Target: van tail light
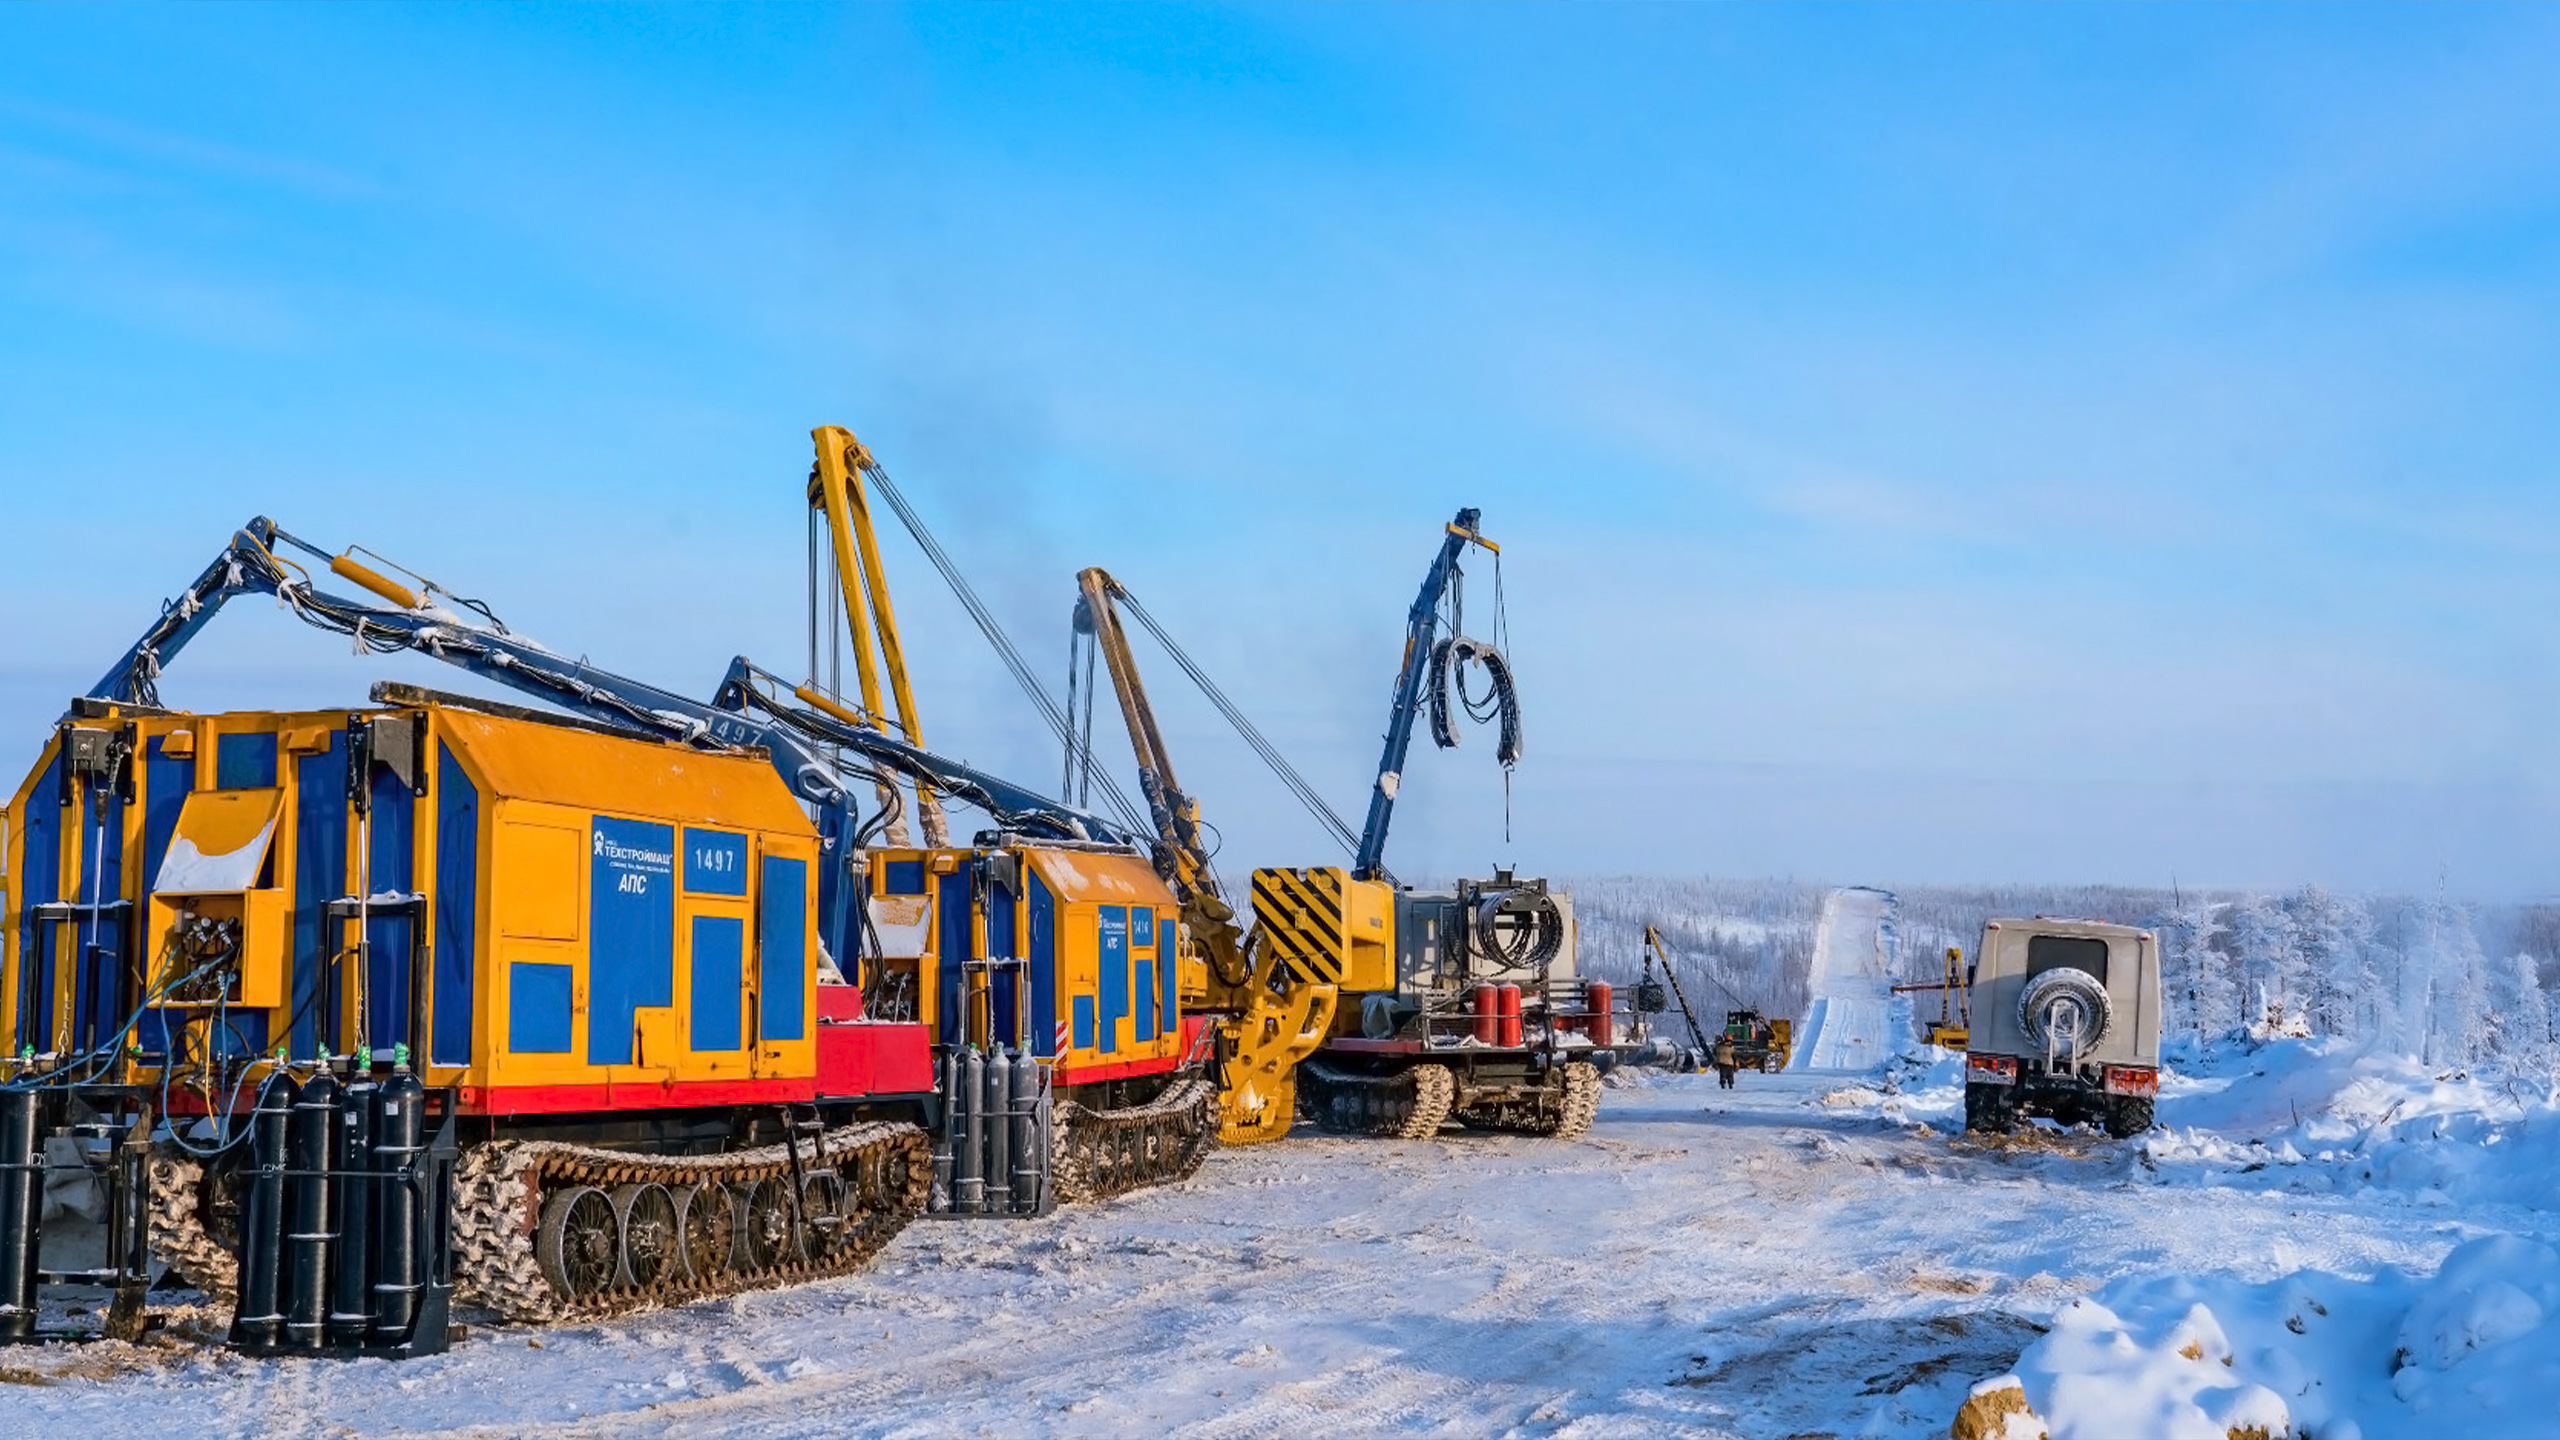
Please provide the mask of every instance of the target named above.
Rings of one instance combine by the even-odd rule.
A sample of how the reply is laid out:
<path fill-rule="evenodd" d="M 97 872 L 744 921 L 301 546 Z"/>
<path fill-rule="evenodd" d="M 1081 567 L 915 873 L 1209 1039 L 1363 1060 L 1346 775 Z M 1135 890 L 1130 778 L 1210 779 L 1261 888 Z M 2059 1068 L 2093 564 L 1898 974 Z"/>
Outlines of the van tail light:
<path fill-rule="evenodd" d="M 2158 1090 L 2158 1071 L 2149 1067 L 2109 1066 L 2104 1071 L 2103 1088 L 2107 1093 L 2131 1096 L 2156 1097 Z"/>
<path fill-rule="evenodd" d="M 1966 1073 L 1968 1083 L 1999 1084 L 2016 1084 L 2018 1079 L 2019 1061 L 2014 1057 L 1981 1054 L 1968 1055 Z"/>

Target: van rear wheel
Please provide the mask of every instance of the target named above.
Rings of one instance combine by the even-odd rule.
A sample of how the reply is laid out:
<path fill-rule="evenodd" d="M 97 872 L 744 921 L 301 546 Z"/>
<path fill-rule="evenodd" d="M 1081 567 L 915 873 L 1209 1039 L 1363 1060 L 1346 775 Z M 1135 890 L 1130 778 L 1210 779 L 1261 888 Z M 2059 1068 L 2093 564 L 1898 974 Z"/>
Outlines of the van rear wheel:
<path fill-rule="evenodd" d="M 2114 1138 L 2129 1138 L 2147 1132 L 2154 1124 L 2154 1101 L 2150 1096 L 2113 1096 L 2105 1117 L 2105 1131 Z"/>
<path fill-rule="evenodd" d="M 1966 1131 L 1985 1133 L 2005 1133 L 2013 1127 L 2015 1116 L 2014 1097 L 2011 1087 L 1992 1084 L 1970 1083 L 1965 1088 Z"/>

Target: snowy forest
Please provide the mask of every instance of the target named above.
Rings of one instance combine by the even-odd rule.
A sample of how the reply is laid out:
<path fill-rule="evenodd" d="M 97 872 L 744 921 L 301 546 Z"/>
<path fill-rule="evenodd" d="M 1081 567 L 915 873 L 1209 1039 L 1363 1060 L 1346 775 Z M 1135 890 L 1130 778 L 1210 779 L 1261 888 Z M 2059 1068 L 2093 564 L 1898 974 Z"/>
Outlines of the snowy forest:
<path fill-rule="evenodd" d="M 1945 948 L 1958 947 L 1971 959 L 1983 922 L 1996 916 L 2070 916 L 2137 925 L 2157 932 L 2162 949 L 2165 1035 L 2209 1041 L 2244 1028 L 2346 1038 L 2417 1058 L 2427 1064 L 2548 1082 L 2560 1068 L 2545 977 L 2560 960 L 2560 905 L 2484 905 L 2435 897 L 2341 895 L 2312 885 L 2283 894 L 2093 886 L 2063 887 L 1917 887 L 1896 892 L 1897 967 L 1911 983 L 1936 980 Z M 1644 927 L 1654 925 L 1702 1022 L 1745 1005 L 1775 1016 L 1804 1013 L 1814 933 L 1828 886 L 1795 882 L 1610 876 L 1571 881 L 1585 970 L 1623 984 L 1641 975 Z M 1924 1010 L 1935 1011 L 1933 995 L 1914 996 Z"/>

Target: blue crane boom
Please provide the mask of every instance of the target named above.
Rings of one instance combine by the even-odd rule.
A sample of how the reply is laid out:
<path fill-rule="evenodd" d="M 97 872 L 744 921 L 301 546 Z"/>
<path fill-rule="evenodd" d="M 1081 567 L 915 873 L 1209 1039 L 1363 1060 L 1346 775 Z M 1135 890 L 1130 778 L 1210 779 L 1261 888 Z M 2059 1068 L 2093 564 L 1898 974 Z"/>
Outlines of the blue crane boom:
<path fill-rule="evenodd" d="M 833 857 L 861 844 L 860 813 L 834 751 L 848 752 L 874 767 L 916 779 L 985 810 L 1001 829 L 1036 838 L 1138 845 L 1142 838 L 1115 823 L 876 730 L 783 698 L 799 692 L 741 656 L 734 659 L 712 703 L 707 704 L 552 652 L 507 630 L 486 607 L 423 581 L 415 588 L 385 577 L 346 554 L 333 556 L 258 516 L 236 532 L 232 541 L 88 693 L 91 699 L 156 706 L 159 673 L 232 597 L 249 593 L 273 595 L 307 623 L 353 637 L 372 652 L 418 651 L 586 718 L 639 735 L 704 747 L 761 747 L 795 796 L 814 807 L 821 839 Z M 842 863 L 822 866 L 819 915 L 832 954 L 851 955 L 860 920 Z M 351 601 L 317 589 L 304 566 L 277 553 L 280 546 L 300 551 L 390 603 Z M 435 601 L 438 595 L 479 616 L 478 623 Z"/>
<path fill-rule="evenodd" d="M 1481 512 L 1473 507 L 1460 509 L 1449 526 L 1439 553 L 1427 573 L 1409 615 L 1407 640 L 1376 780 L 1354 863 L 1353 878 L 1363 880 L 1390 879 L 1383 865 L 1383 852 L 1415 721 L 1424 701 L 1424 685 L 1433 664 L 1440 603 L 1459 571 L 1459 561 L 1467 545 L 1476 544 L 1494 552 L 1497 547 L 1477 533 Z"/>

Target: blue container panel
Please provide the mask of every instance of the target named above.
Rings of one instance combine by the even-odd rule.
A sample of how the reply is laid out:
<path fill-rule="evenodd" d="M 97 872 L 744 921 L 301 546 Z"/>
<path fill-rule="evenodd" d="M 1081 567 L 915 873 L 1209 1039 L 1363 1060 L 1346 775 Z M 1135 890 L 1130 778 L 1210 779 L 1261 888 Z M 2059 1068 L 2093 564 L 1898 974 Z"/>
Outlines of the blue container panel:
<path fill-rule="evenodd" d="M 1016 898 L 1001 886 L 989 886 L 984 899 L 987 957 L 1013 959 L 1020 958 L 1016 945 Z M 990 984 L 993 1035 L 1002 1043 L 1013 1044 L 1021 1034 L 1019 1004 L 1022 986 L 1019 970 L 1003 969 L 992 972 Z"/>
<path fill-rule="evenodd" d="M 1157 988 L 1155 982 L 1157 968 L 1155 911 L 1148 907 L 1133 907 L 1130 912 L 1135 1038 L 1140 1043 L 1152 1042 L 1160 1030 L 1156 1010 Z"/>
<path fill-rule="evenodd" d="M 349 815 L 346 794 L 348 756 L 342 731 L 329 732 L 327 750 L 303 755 L 296 760 L 296 828 L 290 968 L 289 1052 L 297 1059 L 311 1059 L 323 1045 L 333 1050 L 353 1048 L 338 1043 L 339 967 L 332 963 L 334 925 L 326 913 L 327 904 L 347 893 L 346 856 Z"/>
<path fill-rule="evenodd" d="M 1131 1014 L 1129 928 L 1128 906 L 1097 906 L 1097 955 L 1099 964 L 1100 1016 L 1099 1052 L 1106 1054 L 1117 1053 L 1118 1022 Z"/>
<path fill-rule="evenodd" d="M 567 1054 L 573 1046 L 574 967 L 565 964 L 520 962 L 509 965 L 508 1049 L 515 1054 Z"/>
<path fill-rule="evenodd" d="M 93 993 L 103 1001 L 101 1008 L 92 1012 L 88 1044 L 121 1047 L 126 1038 L 121 1033 L 138 1002 L 132 958 L 135 923 L 129 912 L 100 917 L 95 936 L 97 947 L 91 958 Z M 110 800 L 105 807 L 105 831 L 101 838 L 101 876 L 95 895 L 102 900 L 124 895 L 126 888 L 125 806 L 121 800 Z"/>
<path fill-rule="evenodd" d="M 57 950 L 52 940 L 52 927 L 43 927 L 47 943 L 33 943 L 40 930 L 34 916 L 35 906 L 59 899 L 62 808 L 56 803 L 61 775 L 61 760 L 58 752 L 38 778 L 27 807 L 22 844 L 23 874 L 19 891 L 23 906 L 18 925 L 21 985 L 16 1007 L 19 1041 L 41 1051 L 51 1049 Z"/>
<path fill-rule="evenodd" d="M 964 1034 L 964 961 L 973 957 L 970 874 L 965 870 L 942 876 L 935 899 L 936 951 L 937 1036 L 943 1045 L 959 1044 Z"/>
<path fill-rule="evenodd" d="M 685 888 L 689 893 L 741 897 L 747 894 L 747 844 L 745 835 L 689 827 L 685 833 Z"/>
<path fill-rule="evenodd" d="M 273 788 L 278 784 L 277 737 L 273 732 L 225 734 L 216 737 L 216 789 L 239 789 Z"/>
<path fill-rule="evenodd" d="M 732 916 L 695 916 L 690 927 L 689 1048 L 697 1052 L 730 1052 L 743 1048 L 742 999 L 744 980 L 744 921 Z"/>
<path fill-rule="evenodd" d="M 437 888 L 434 907 L 431 1059 L 436 1064 L 463 1065 L 470 1063 L 474 1038 L 472 1027 L 479 804 L 476 790 L 450 748 L 440 743 L 436 783 L 437 829 Z"/>
<path fill-rule="evenodd" d="M 869 949 L 864 921 L 869 897 L 868 883 L 854 884 L 841 860 L 851 832 L 836 809 L 822 810 L 818 822 L 820 844 L 817 917 L 818 933 L 829 954 L 848 957 L 862 956 Z"/>
<path fill-rule="evenodd" d="M 367 997 L 368 1031 L 364 1042 L 379 1052 L 401 1043 L 416 1044 L 411 1031 L 414 1002 L 412 965 L 418 921 L 406 913 L 370 916 L 367 925 Z M 416 806 L 413 790 L 386 766 L 377 766 L 371 778 L 368 838 L 368 893 L 411 893 L 414 888 L 415 864 L 414 833 Z"/>
<path fill-rule="evenodd" d="M 1063 1047 L 1064 1017 L 1059 1013 L 1055 903 L 1046 883 L 1035 874 L 1028 879 L 1029 970 L 1032 996 L 1031 1038 L 1034 1055 L 1053 1058 Z"/>
<path fill-rule="evenodd" d="M 636 1008 L 671 1006 L 674 1002 L 674 828 L 670 825 L 597 817 L 592 821 L 589 976 L 589 1032 L 586 1057 L 589 1064 L 631 1064 L 634 1058 Z"/>
<path fill-rule="evenodd" d="M 143 873 L 148 889 L 164 859 L 188 795 L 192 792 L 195 768 L 193 756 L 168 756 L 163 753 L 164 739 L 155 736 L 148 744 L 143 765 L 144 848 Z"/>
<path fill-rule="evenodd" d="M 800 1040 L 807 1034 L 806 993 L 811 977 L 812 958 L 807 945 L 807 863 L 801 860 L 767 856 L 763 864 L 759 944 L 759 1037 L 766 1042 Z"/>
<path fill-rule="evenodd" d="M 125 921 L 112 913 L 74 920 L 63 927 L 69 934 L 74 958 L 72 1041 L 76 1049 L 121 1048 L 122 1029 L 128 1016 Z M 122 894 L 124 869 L 123 804 L 112 791 L 90 791 L 85 799 L 97 808 L 84 823 L 75 865 L 65 889 L 78 901 L 109 901 Z"/>
<path fill-rule="evenodd" d="M 1174 915 L 1168 912 L 1159 931 L 1159 942 L 1157 971 L 1158 987 L 1158 1027 L 1160 1032 L 1177 1030 L 1180 1026 L 1175 942 L 1178 932 Z"/>
<path fill-rule="evenodd" d="M 154 884 L 187 797 L 193 788 L 194 764 L 192 756 L 166 756 L 161 736 L 149 740 L 142 766 L 143 848 L 140 871 L 146 892 Z M 136 1033 L 148 1062 L 157 1065 L 165 1062 L 173 1026 L 168 1012 L 155 1008 L 143 1013 Z"/>

